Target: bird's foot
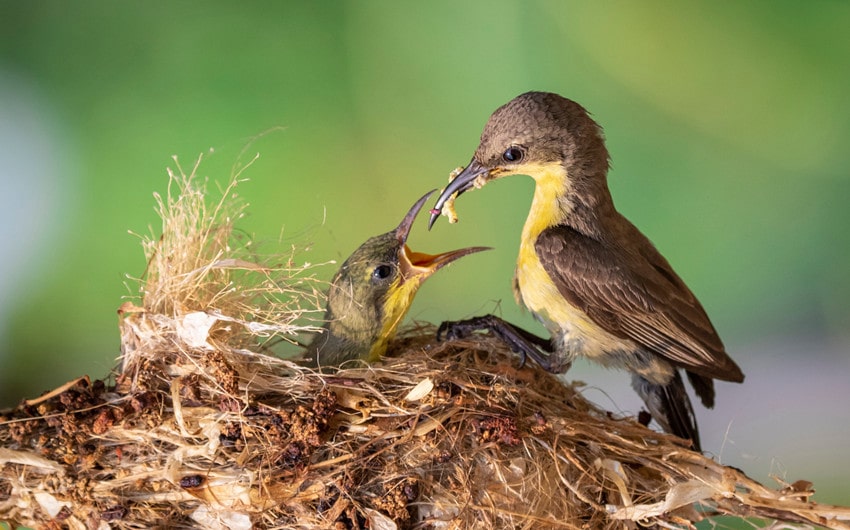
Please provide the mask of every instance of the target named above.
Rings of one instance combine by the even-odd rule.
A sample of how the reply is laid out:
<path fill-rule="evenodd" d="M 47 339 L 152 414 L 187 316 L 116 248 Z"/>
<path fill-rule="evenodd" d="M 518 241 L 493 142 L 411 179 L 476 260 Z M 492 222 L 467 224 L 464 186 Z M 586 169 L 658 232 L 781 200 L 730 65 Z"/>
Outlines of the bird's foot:
<path fill-rule="evenodd" d="M 554 351 L 550 340 L 542 338 L 491 314 L 460 321 L 445 321 L 439 327 L 437 333 L 437 340 L 454 340 L 468 337 L 476 332 L 490 332 L 506 343 L 514 352 L 518 353 L 520 360 L 520 367 L 524 366 L 526 359 L 530 358 L 545 370 L 554 373 L 562 373 L 569 368 L 569 363 L 564 363 Z"/>
<path fill-rule="evenodd" d="M 477 332 L 486 332 L 492 329 L 482 322 L 487 317 L 476 317 L 471 319 L 456 321 L 445 321 L 441 323 L 437 330 L 436 337 L 437 341 L 449 341 L 465 339 Z"/>

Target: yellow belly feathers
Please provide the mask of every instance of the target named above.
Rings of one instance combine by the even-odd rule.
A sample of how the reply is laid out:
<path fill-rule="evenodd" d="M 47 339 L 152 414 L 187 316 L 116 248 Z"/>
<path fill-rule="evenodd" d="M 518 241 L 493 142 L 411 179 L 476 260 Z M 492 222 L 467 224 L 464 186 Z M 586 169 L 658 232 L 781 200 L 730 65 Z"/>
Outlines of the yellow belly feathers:
<path fill-rule="evenodd" d="M 563 347 L 570 356 L 580 354 L 590 357 L 604 357 L 605 353 L 635 347 L 630 341 L 624 341 L 610 334 L 596 325 L 579 309 L 568 303 L 543 267 L 534 248 L 538 236 L 545 229 L 563 222 L 569 214 L 571 205 L 562 198 L 566 196 L 568 181 L 563 168 L 558 162 L 522 169 L 536 180 L 535 192 L 530 212 L 523 229 L 515 274 L 516 297 L 518 302 L 537 316 L 557 341 L 563 341 Z M 604 359 L 596 359 L 605 364 Z"/>

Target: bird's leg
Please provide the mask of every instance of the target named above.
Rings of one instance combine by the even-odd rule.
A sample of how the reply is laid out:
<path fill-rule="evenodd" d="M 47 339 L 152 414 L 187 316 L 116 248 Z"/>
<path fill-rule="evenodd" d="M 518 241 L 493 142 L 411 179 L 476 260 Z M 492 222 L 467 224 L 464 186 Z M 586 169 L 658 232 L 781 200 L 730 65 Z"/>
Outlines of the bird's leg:
<path fill-rule="evenodd" d="M 520 355 L 520 368 L 524 365 L 526 358 L 530 358 L 547 371 L 554 373 L 563 373 L 569 368 L 569 364 L 565 365 L 557 361 L 551 340 L 543 338 L 510 323 L 494 315 L 485 315 L 461 321 L 445 321 L 439 327 L 437 333 L 437 341 L 441 340 L 444 335 L 447 340 L 463 338 L 477 331 L 487 331 L 492 333 L 508 344 L 513 351 Z"/>
<path fill-rule="evenodd" d="M 699 432 L 695 415 L 678 369 L 667 384 L 657 384 L 637 374 L 632 374 L 632 385 L 643 400 L 651 416 L 662 428 L 666 432 L 671 433 L 681 438 L 692 442 L 692 447 L 697 453 L 701 451 Z"/>

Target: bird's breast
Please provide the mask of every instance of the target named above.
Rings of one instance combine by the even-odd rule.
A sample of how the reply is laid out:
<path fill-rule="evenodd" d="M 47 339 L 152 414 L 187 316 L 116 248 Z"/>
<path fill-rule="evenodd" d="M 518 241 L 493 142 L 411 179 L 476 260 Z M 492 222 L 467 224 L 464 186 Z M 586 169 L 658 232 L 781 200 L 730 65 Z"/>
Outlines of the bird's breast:
<path fill-rule="evenodd" d="M 562 222 L 569 216 L 572 204 L 566 199 L 570 186 L 570 179 L 561 163 L 550 163 L 525 167 L 526 171 L 535 181 L 535 189 L 530 210 L 522 231 L 521 240 L 515 275 L 515 296 L 519 304 L 533 313 L 547 328 L 554 337 L 560 337 L 572 323 L 586 319 L 581 311 L 567 302 L 543 266 L 535 248 L 536 240 L 543 231 Z"/>
<path fill-rule="evenodd" d="M 524 241 L 520 248 L 515 275 L 516 296 L 520 304 L 533 313 L 547 328 L 553 336 L 560 335 L 588 320 L 582 311 L 568 302 L 543 266 L 532 244 Z"/>
<path fill-rule="evenodd" d="M 521 246 L 515 273 L 515 295 L 519 303 L 533 313 L 537 319 L 541 321 L 555 340 L 556 348 L 569 359 L 581 355 L 607 366 L 619 366 L 625 363 L 621 353 L 635 350 L 636 346 L 632 341 L 621 339 L 608 332 L 592 321 L 584 311 L 573 305 L 562 295 L 558 286 L 546 271 L 533 246 L 524 242 Z"/>
<path fill-rule="evenodd" d="M 535 246 L 536 240 L 544 230 L 565 222 L 573 207 L 567 197 L 570 184 L 568 176 L 562 166 L 553 164 L 534 168 L 529 174 L 535 179 L 535 191 L 529 215 L 523 228 L 515 275 L 515 296 L 519 304 L 531 311 L 548 329 L 562 353 L 570 357 L 585 355 L 603 364 L 608 364 L 614 353 L 636 347 L 631 341 L 625 341 L 612 335 L 592 321 L 581 309 L 568 302 L 555 282 L 546 270 L 537 253 Z M 570 248 L 565 248 L 563 252 L 569 252 Z"/>

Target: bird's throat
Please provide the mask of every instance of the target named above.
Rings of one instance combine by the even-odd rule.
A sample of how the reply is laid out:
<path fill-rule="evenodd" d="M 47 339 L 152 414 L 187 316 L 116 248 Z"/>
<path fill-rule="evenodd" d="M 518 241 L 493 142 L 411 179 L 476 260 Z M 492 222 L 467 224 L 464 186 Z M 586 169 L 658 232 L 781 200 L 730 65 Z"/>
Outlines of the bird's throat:
<path fill-rule="evenodd" d="M 550 163 L 530 168 L 525 172 L 534 178 L 536 185 L 531 207 L 523 229 L 515 274 L 515 296 L 518 303 L 534 313 L 550 330 L 554 334 L 559 330 L 557 322 L 546 308 L 559 307 L 564 304 L 557 288 L 543 268 L 535 248 L 535 243 L 540 233 L 550 227 L 565 223 L 573 206 L 568 197 L 570 186 L 570 182 L 565 168 L 559 163 Z"/>
<path fill-rule="evenodd" d="M 535 189 L 531 207 L 523 229 L 521 241 L 533 243 L 541 232 L 548 228 L 565 222 L 574 206 L 569 198 L 570 184 L 570 179 L 564 166 L 559 161 L 523 167 L 524 172 L 535 180 Z"/>
<path fill-rule="evenodd" d="M 367 362 L 375 362 L 385 355 L 388 344 L 395 336 L 399 326 L 406 314 L 421 283 L 419 279 L 415 278 L 400 284 L 389 290 L 390 294 L 383 305 L 382 326 L 377 336 L 373 341 L 367 358 Z"/>

